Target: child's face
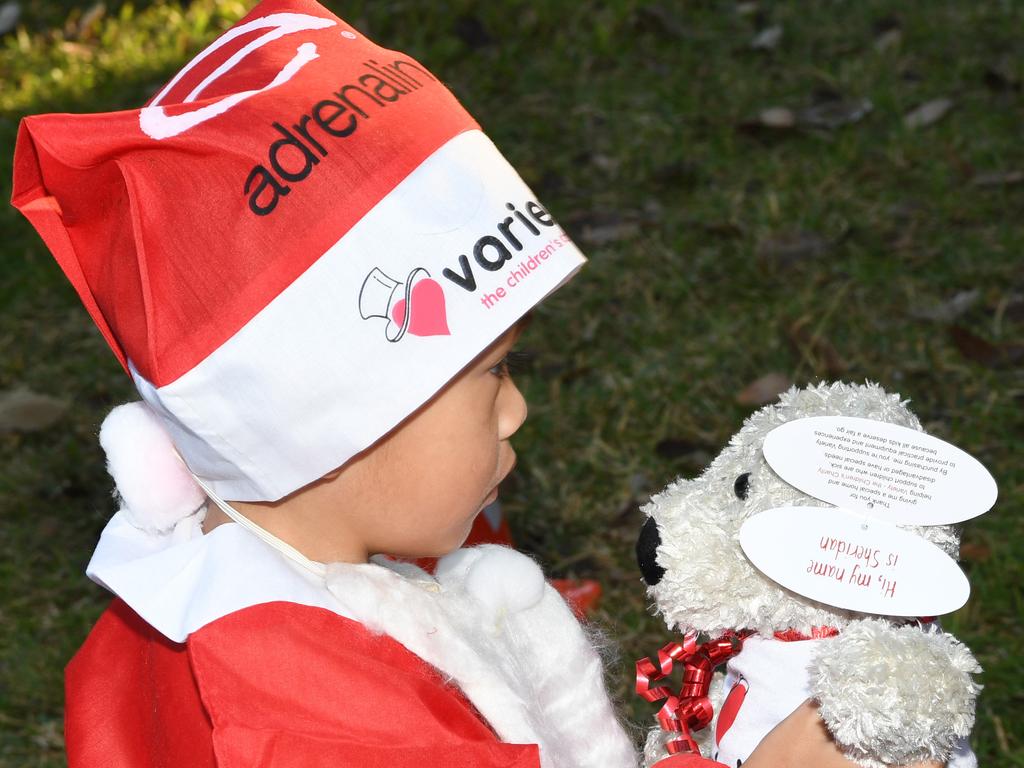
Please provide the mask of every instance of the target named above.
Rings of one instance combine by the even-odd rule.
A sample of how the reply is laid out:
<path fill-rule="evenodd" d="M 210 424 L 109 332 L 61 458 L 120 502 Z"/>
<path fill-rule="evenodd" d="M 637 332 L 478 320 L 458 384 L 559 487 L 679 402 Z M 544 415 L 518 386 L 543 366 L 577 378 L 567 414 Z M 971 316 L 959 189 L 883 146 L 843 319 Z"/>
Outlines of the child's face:
<path fill-rule="evenodd" d="M 408 557 L 439 556 L 458 548 L 466 539 L 477 513 L 497 498 L 497 484 L 512 471 L 516 456 L 509 441 L 528 415 L 525 400 L 508 374 L 504 359 L 520 333 L 516 326 L 491 345 L 422 409 L 355 463 L 341 472 L 358 485 L 359 506 L 356 520 L 368 554 L 385 553 Z"/>
<path fill-rule="evenodd" d="M 512 469 L 516 456 L 508 440 L 526 419 L 527 406 L 503 362 L 520 332 L 518 324 L 501 336 L 431 400 L 385 438 L 343 466 L 285 499 L 274 502 L 230 502 L 236 509 L 313 560 L 359 562 L 379 553 L 408 557 L 437 557 L 458 548 L 465 541 L 476 515 L 497 497 L 497 485 Z M 208 532 L 228 519 L 213 504 L 203 528 Z"/>

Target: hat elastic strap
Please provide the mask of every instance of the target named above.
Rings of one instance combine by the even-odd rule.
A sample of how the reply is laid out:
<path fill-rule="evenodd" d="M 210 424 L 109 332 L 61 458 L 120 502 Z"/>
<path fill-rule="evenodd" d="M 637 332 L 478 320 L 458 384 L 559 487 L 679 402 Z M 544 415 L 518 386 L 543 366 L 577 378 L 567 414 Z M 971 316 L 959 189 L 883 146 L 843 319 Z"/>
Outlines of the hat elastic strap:
<path fill-rule="evenodd" d="M 326 578 L 326 567 L 324 563 L 309 559 L 296 549 L 243 515 L 225 502 L 208 484 L 190 472 L 197 483 L 203 490 L 229 518 L 302 567 L 320 578 Z"/>

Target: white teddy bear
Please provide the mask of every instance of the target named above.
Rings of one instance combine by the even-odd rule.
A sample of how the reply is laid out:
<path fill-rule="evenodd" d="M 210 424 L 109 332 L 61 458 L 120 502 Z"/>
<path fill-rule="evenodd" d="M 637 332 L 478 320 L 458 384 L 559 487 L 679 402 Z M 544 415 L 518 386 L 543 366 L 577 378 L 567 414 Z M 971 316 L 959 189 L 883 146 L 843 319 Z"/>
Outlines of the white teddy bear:
<path fill-rule="evenodd" d="M 642 509 L 648 517 L 637 545 L 638 560 L 651 597 L 669 627 L 688 640 L 742 635 L 742 650 L 729 659 L 724 676 L 717 672 L 708 693 L 715 715 L 709 727 L 696 734 L 703 753 L 731 768 L 742 764 L 764 736 L 807 698 L 816 700 L 829 731 L 848 758 L 867 768 L 935 761 L 962 768 L 978 765 L 965 740 L 973 725 L 977 686 L 971 675 L 982 671 L 967 647 L 929 621 L 866 615 L 815 602 L 780 586 L 753 566 L 740 547 L 740 528 L 749 517 L 780 506 L 832 506 L 807 495 L 780 478 L 766 462 L 761 449 L 769 432 L 785 422 L 811 416 L 851 416 L 887 422 L 923 432 L 918 420 L 898 397 L 871 383 L 860 385 L 836 383 L 789 390 L 775 403 L 754 413 L 699 478 L 673 482 Z M 959 551 L 959 530 L 949 526 L 899 526 L 933 543 L 954 559 Z M 679 736 L 656 728 L 649 736 L 644 759 L 648 766 L 666 757 L 666 743 Z"/>

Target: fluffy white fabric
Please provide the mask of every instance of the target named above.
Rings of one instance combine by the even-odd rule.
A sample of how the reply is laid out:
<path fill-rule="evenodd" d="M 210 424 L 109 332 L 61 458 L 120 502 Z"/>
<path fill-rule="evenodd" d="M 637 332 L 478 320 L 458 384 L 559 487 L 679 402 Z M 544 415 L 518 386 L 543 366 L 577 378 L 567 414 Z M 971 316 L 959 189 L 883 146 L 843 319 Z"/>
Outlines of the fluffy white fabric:
<path fill-rule="evenodd" d="M 157 532 L 172 530 L 177 522 L 195 513 L 205 502 L 206 496 L 175 452 L 173 444 L 159 417 L 141 400 L 115 407 L 102 422 L 98 440 L 106 454 L 107 469 L 116 484 L 115 496 L 120 496 L 123 501 L 125 515 L 131 523 L 142 530 Z"/>
<path fill-rule="evenodd" d="M 537 605 L 544 596 L 545 579 L 539 566 L 531 559 L 514 550 L 504 547 L 478 547 L 458 550 L 441 560 L 436 571 L 437 579 L 443 583 L 455 583 L 461 579 L 465 591 L 486 608 L 492 617 L 500 617 L 511 612 L 519 612 Z"/>
<path fill-rule="evenodd" d="M 850 624 L 842 634 L 830 642 L 822 644 L 816 659 L 809 666 L 811 691 L 820 704 L 820 713 L 837 741 L 846 749 L 848 756 L 866 766 L 900 765 L 930 760 L 948 760 L 959 737 L 967 737 L 974 724 L 974 700 L 980 688 L 970 676 L 982 670 L 966 646 L 934 625 L 922 628 L 912 625 L 896 627 L 884 621 L 870 619 Z"/>
<path fill-rule="evenodd" d="M 716 637 L 726 630 L 751 629 L 769 638 L 776 630 L 795 629 L 808 635 L 814 626 L 833 626 L 845 633 L 855 624 L 862 625 L 866 616 L 818 603 L 784 589 L 750 565 L 737 541 L 740 528 L 748 517 L 778 506 L 829 506 L 783 481 L 764 461 L 762 447 L 767 433 L 787 421 L 810 416 L 856 416 L 922 430 L 918 419 L 899 397 L 870 382 L 861 385 L 837 383 L 790 389 L 777 402 L 754 413 L 698 479 L 678 479 L 652 498 L 642 511 L 656 521 L 661 541 L 656 560 L 666 573 L 648 592 L 671 630 L 703 632 Z M 821 678 L 821 692 L 829 698 L 829 712 L 835 712 L 833 736 L 865 767 L 888 763 L 894 755 L 927 755 L 950 760 L 952 743 L 973 721 L 975 692 L 968 673 L 978 667 L 966 648 L 944 635 L 934 636 L 883 618 L 873 625 L 894 644 L 905 643 L 909 633 L 918 632 L 922 646 L 906 645 L 898 666 L 900 682 L 883 688 L 875 687 L 877 670 L 890 664 L 875 656 L 889 651 L 880 644 L 859 645 L 859 665 L 851 662 L 827 667 L 831 674 Z M 959 544 L 958 530 L 954 526 L 903 527 L 957 557 Z M 926 718 L 927 724 L 906 732 L 898 744 L 888 732 L 888 720 L 904 716 Z M 738 477 L 750 473 L 746 499 L 738 497 L 734 488 Z M 860 703 L 870 707 L 851 721 L 850 714 Z M 924 709 L 922 701 L 946 701 L 944 706 Z M 842 722 L 855 724 L 841 729 Z M 842 676 L 842 684 L 831 685 Z"/>
<path fill-rule="evenodd" d="M 450 554 L 439 563 L 436 580 L 413 566 L 379 562 L 387 568 L 332 564 L 328 567 L 327 586 L 339 601 L 343 612 L 375 631 L 388 634 L 455 681 L 504 741 L 538 744 L 543 768 L 580 768 L 637 765 L 632 745 L 616 718 L 605 689 L 601 659 L 561 596 L 545 582 L 537 565 L 524 555 L 504 547 L 486 545 Z"/>

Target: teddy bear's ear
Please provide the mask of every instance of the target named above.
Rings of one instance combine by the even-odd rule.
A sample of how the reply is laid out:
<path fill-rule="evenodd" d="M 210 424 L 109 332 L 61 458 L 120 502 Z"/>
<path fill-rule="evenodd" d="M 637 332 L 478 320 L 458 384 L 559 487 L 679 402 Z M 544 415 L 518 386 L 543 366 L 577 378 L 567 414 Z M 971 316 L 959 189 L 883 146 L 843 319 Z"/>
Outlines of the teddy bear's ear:
<path fill-rule="evenodd" d="M 180 520 L 193 514 L 205 502 L 206 496 L 180 458 L 158 415 L 141 400 L 115 407 L 103 421 L 99 435 L 99 441 L 106 454 L 108 471 L 114 480 L 117 494 L 123 501 L 123 513 L 135 527 L 152 532 L 167 532 Z"/>

